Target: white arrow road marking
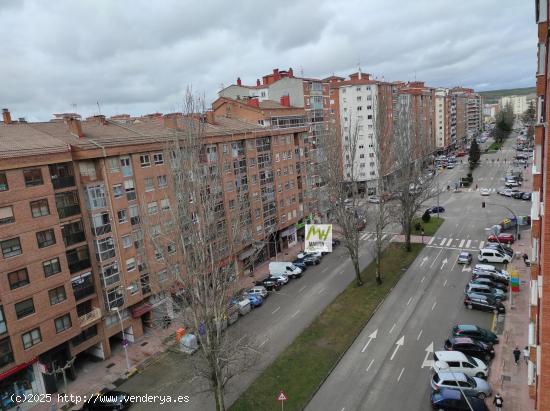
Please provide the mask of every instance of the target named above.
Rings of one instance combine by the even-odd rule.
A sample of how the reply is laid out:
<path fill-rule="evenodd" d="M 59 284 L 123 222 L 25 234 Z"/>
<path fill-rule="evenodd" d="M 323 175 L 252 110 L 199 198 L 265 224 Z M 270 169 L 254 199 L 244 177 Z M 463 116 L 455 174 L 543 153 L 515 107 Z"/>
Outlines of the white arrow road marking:
<path fill-rule="evenodd" d="M 377 328 L 374 332 L 369 335 L 369 339 L 361 351 L 361 353 L 364 353 L 366 350 L 371 341 L 376 338 L 378 329 Z"/>
<path fill-rule="evenodd" d="M 462 248 L 464 244 L 465 240 L 463 239 L 460 241 L 459 248 Z"/>
<path fill-rule="evenodd" d="M 396 323 L 394 323 L 389 332 L 391 334 L 394 329 L 396 325 Z"/>
<path fill-rule="evenodd" d="M 432 243 L 435 239 L 435 237 L 432 237 L 428 243 L 428 245 L 431 245 Z"/>
<path fill-rule="evenodd" d="M 297 314 L 301 311 L 299 310 L 297 310 L 292 316 L 291 314 L 291 318 L 293 318 L 297 315 L 299 315 Z"/>
<path fill-rule="evenodd" d="M 367 373 L 368 372 L 375 360 L 373 359 L 372 359 L 369 364 L 367 368 L 366 369 Z"/>
<path fill-rule="evenodd" d="M 432 306 L 432 311 L 433 311 L 437 303 L 437 301 L 434 301 L 433 305 Z"/>
<path fill-rule="evenodd" d="M 424 256 L 420 264 L 420 267 L 422 267 L 424 263 L 428 260 L 428 259 L 427 255 L 425 258 Z"/>
<path fill-rule="evenodd" d="M 439 269 L 443 269 L 443 268 L 447 263 L 448 261 L 446 257 L 442 262 L 441 268 Z"/>
<path fill-rule="evenodd" d="M 470 272 L 471 270 L 471 268 L 466 266 L 467 265 L 464 265 L 462 271 L 463 272 Z"/>
<path fill-rule="evenodd" d="M 396 346 L 394 351 L 391 357 L 390 356 L 390 360 L 393 360 L 399 348 L 399 347 L 404 345 L 404 336 L 403 336 L 396 342 Z"/>
<path fill-rule="evenodd" d="M 278 307 L 273 311 L 272 310 L 272 314 L 273 314 L 277 313 L 280 309 L 281 307 L 280 306 Z"/>
<path fill-rule="evenodd" d="M 447 247 L 449 247 L 452 243 L 453 239 L 451 237 L 447 243 Z"/>
<path fill-rule="evenodd" d="M 445 238 L 443 238 L 439 245 L 442 246 L 444 245 L 447 239 Z"/>
<path fill-rule="evenodd" d="M 471 242 L 473 240 L 468 240 L 466 243 L 466 248 L 470 248 Z"/>
<path fill-rule="evenodd" d="M 442 252 L 444 250 L 442 249 L 441 248 L 439 252 L 431 264 L 430 267 L 434 267 L 433 266 L 437 260 L 437 259 Z"/>
<path fill-rule="evenodd" d="M 427 359 L 434 350 L 433 347 L 433 342 L 432 342 L 425 348 L 426 354 L 422 364 L 421 368 L 428 367 L 432 367 L 434 361 L 432 360 Z"/>
<path fill-rule="evenodd" d="M 257 347 L 260 348 L 264 345 L 269 341 L 269 338 L 267 338 Z"/>
<path fill-rule="evenodd" d="M 403 367 L 397 379 L 398 383 L 399 382 L 403 373 L 405 369 L 404 367 Z"/>
<path fill-rule="evenodd" d="M 420 332 L 417 337 L 417 340 L 418 342 L 423 332 L 422 328 L 420 331 Z"/>
<path fill-rule="evenodd" d="M 482 249 L 484 244 L 484 241 L 480 241 L 479 248 Z"/>

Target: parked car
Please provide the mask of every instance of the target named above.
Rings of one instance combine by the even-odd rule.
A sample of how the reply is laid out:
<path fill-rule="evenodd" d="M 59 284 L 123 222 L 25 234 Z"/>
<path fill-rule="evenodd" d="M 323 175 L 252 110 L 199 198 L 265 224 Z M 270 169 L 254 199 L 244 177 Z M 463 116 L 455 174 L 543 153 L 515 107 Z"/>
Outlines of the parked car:
<path fill-rule="evenodd" d="M 276 281 L 279 285 L 280 286 L 286 285 L 289 281 L 289 277 L 287 275 L 278 273 L 279 274 L 274 274 L 270 275 L 266 280 L 263 281 L 269 280 L 267 281 L 271 280 Z"/>
<path fill-rule="evenodd" d="M 459 324 L 454 326 L 451 331 L 454 337 L 468 337 L 485 343 L 498 344 L 499 342 L 498 336 L 494 333 L 488 330 L 483 328 L 476 325 L 468 324 Z"/>
<path fill-rule="evenodd" d="M 297 256 L 298 259 L 303 259 L 308 256 L 312 256 L 321 259 L 323 255 L 321 252 L 300 252 Z"/>
<path fill-rule="evenodd" d="M 506 244 L 513 244 L 515 240 L 514 235 L 507 233 L 502 233 L 497 236 L 495 235 L 490 235 L 487 239 L 488 242 L 494 242 Z"/>
<path fill-rule="evenodd" d="M 130 407 L 132 403 L 130 400 L 130 395 L 121 391 L 107 391 L 107 392 L 95 394 L 91 396 L 85 402 L 82 409 L 90 411 L 97 411 L 124 410 Z"/>
<path fill-rule="evenodd" d="M 479 249 L 478 260 L 483 263 L 508 263 L 511 261 L 511 257 L 509 255 L 501 253 L 500 251 L 488 248 Z"/>
<path fill-rule="evenodd" d="M 469 337 L 449 337 L 444 344 L 444 349 L 447 351 L 459 351 L 467 355 L 487 361 L 491 360 L 495 355 L 494 346 L 490 344 L 475 340 Z"/>
<path fill-rule="evenodd" d="M 474 309 L 496 313 L 505 314 L 505 308 L 502 302 L 498 301 L 491 297 L 486 295 L 478 294 L 474 293 L 470 293 L 465 295 L 464 304 L 468 309 Z"/>
<path fill-rule="evenodd" d="M 268 291 L 277 291 L 280 289 L 280 285 L 278 281 L 275 279 L 271 279 L 268 277 L 263 280 L 259 281 L 256 281 L 255 284 L 257 286 L 261 286 L 265 287 Z"/>
<path fill-rule="evenodd" d="M 264 299 L 269 295 L 267 289 L 263 286 L 253 286 L 248 292 L 249 295 L 258 295 L 263 299 Z"/>
<path fill-rule="evenodd" d="M 517 199 L 521 199 L 524 193 L 525 192 L 516 192 L 512 194 L 512 198 Z"/>
<path fill-rule="evenodd" d="M 317 265 L 321 262 L 320 257 L 319 257 L 312 255 L 306 255 L 302 258 L 294 261 L 300 261 L 307 266 L 316 265 Z"/>
<path fill-rule="evenodd" d="M 304 261 L 303 259 L 294 259 L 296 260 L 292 261 L 292 264 L 298 267 L 303 271 L 304 271 L 307 269 L 307 265 Z"/>
<path fill-rule="evenodd" d="M 291 278 L 298 278 L 302 276 L 302 271 L 299 267 L 294 265 L 293 263 L 289 262 L 274 261 L 269 263 L 269 271 L 272 276 L 275 276 L 280 274 L 284 274 Z"/>
<path fill-rule="evenodd" d="M 448 163 L 446 168 L 449 169 L 454 169 L 455 165 L 454 163 Z"/>
<path fill-rule="evenodd" d="M 519 187 L 520 185 L 517 181 L 509 179 L 505 181 L 505 187 L 510 188 Z"/>
<path fill-rule="evenodd" d="M 480 195 L 483 196 L 489 196 L 491 191 L 489 190 L 491 189 L 485 188 L 481 188 L 480 191 Z"/>
<path fill-rule="evenodd" d="M 480 284 L 469 282 L 465 287 L 465 294 L 472 294 L 472 293 L 485 295 L 493 297 L 495 300 L 500 301 L 504 300 L 506 298 L 506 294 L 502 290 L 491 287 L 485 284 Z"/>
<path fill-rule="evenodd" d="M 522 196 L 521 198 L 522 200 L 531 201 L 531 198 L 532 194 L 528 192 L 524 192 L 523 194 L 522 192 Z"/>
<path fill-rule="evenodd" d="M 369 203 L 378 204 L 380 203 L 380 197 L 375 195 L 373 195 L 368 197 L 368 201 Z"/>
<path fill-rule="evenodd" d="M 518 192 L 518 190 L 510 188 L 501 188 L 497 191 L 499 195 L 500 194 L 505 196 L 510 197 L 514 194 L 512 193 Z"/>
<path fill-rule="evenodd" d="M 461 372 L 472 377 L 487 378 L 489 371 L 488 366 L 481 360 L 467 355 L 459 351 L 437 351 L 433 353 L 434 362 L 432 368 L 436 372 Z"/>
<path fill-rule="evenodd" d="M 514 253 L 513 249 L 510 246 L 498 243 L 489 243 L 484 246 L 484 248 L 488 248 L 495 249 L 501 252 L 501 253 L 509 255 L 511 257 L 513 257 Z"/>
<path fill-rule="evenodd" d="M 473 411 L 489 411 L 489 409 L 483 400 L 477 397 L 467 394 L 467 400 L 465 399 L 460 390 L 447 388 L 441 388 L 441 389 L 433 391 L 431 395 L 431 402 L 432 408 L 441 411 Z"/>
<path fill-rule="evenodd" d="M 256 308 L 262 305 L 263 303 L 263 299 L 260 294 L 256 294 L 248 292 L 249 293 L 245 294 L 250 302 L 251 308 Z"/>
<path fill-rule="evenodd" d="M 482 279 L 487 279 L 493 282 L 506 286 L 509 284 L 509 279 L 505 277 L 499 275 L 495 273 L 489 272 L 481 272 L 473 275 L 473 280 Z"/>
<path fill-rule="evenodd" d="M 477 276 L 471 280 L 470 283 L 473 284 L 488 285 L 489 287 L 499 289 L 506 293 L 507 291 L 507 285 L 493 280 L 492 276 L 489 278 L 479 277 Z"/>
<path fill-rule="evenodd" d="M 445 212 L 445 208 L 441 206 L 435 206 L 428 208 L 426 211 L 426 213 L 431 214 L 441 213 Z"/>
<path fill-rule="evenodd" d="M 475 396 L 480 399 L 484 399 L 492 394 L 490 385 L 483 379 L 475 377 L 470 377 L 462 373 L 440 372 L 442 373 L 435 373 L 431 381 L 431 385 L 434 390 L 438 390 L 442 388 L 457 388 L 457 381 L 463 392 L 470 395 Z"/>
<path fill-rule="evenodd" d="M 472 260 L 472 256 L 471 253 L 465 251 L 461 251 L 459 255 L 457 261 L 457 263 L 462 264 L 471 264 Z"/>

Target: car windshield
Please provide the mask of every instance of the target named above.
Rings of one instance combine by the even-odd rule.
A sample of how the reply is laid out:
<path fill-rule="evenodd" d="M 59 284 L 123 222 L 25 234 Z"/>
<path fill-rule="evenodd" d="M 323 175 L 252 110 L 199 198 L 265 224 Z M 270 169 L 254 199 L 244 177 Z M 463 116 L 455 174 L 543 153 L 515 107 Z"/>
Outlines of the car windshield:
<path fill-rule="evenodd" d="M 466 379 L 468 383 L 471 387 L 476 387 L 476 383 L 474 379 L 472 377 L 465 375 Z"/>

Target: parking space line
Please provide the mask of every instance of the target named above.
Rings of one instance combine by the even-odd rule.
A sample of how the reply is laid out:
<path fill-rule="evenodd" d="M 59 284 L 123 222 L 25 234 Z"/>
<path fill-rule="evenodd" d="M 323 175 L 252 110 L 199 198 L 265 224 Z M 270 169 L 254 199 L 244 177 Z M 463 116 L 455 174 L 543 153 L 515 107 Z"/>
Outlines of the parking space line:
<path fill-rule="evenodd" d="M 459 248 L 462 248 L 464 244 L 465 240 L 463 239 L 460 241 Z"/>
<path fill-rule="evenodd" d="M 447 243 L 447 247 L 448 247 L 452 244 L 453 240 L 451 237 Z"/>
<path fill-rule="evenodd" d="M 280 306 L 278 307 L 273 311 L 272 310 L 272 314 L 273 314 L 277 313 L 280 309 L 281 307 Z"/>

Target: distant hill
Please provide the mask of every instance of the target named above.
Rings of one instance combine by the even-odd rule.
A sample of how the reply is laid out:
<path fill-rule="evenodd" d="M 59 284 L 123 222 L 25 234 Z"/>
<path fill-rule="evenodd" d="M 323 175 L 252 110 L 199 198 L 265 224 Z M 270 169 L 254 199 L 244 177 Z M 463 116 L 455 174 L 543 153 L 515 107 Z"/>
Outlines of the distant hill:
<path fill-rule="evenodd" d="M 515 95 L 527 95 L 536 93 L 535 87 L 529 87 L 525 88 L 507 89 L 478 92 L 483 98 L 485 103 L 498 103 L 499 99 L 504 96 Z"/>

